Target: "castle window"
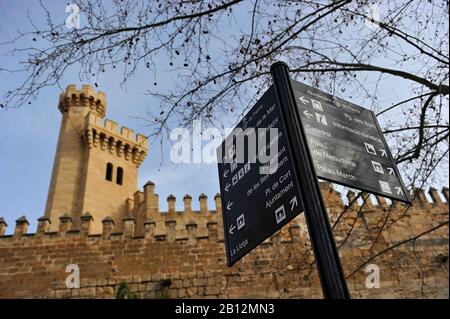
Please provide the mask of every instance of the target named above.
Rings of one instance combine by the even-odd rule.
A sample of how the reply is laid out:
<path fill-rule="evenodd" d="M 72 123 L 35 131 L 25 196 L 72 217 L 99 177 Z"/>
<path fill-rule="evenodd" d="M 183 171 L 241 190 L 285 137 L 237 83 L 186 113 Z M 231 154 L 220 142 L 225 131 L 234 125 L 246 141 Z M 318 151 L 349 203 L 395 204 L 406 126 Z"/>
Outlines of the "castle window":
<path fill-rule="evenodd" d="M 122 185 L 123 181 L 123 169 L 122 167 L 118 167 L 117 169 L 117 173 L 116 182 L 118 185 Z"/>
<path fill-rule="evenodd" d="M 106 180 L 111 181 L 112 181 L 113 168 L 113 164 L 111 163 L 107 163 L 106 172 Z"/>

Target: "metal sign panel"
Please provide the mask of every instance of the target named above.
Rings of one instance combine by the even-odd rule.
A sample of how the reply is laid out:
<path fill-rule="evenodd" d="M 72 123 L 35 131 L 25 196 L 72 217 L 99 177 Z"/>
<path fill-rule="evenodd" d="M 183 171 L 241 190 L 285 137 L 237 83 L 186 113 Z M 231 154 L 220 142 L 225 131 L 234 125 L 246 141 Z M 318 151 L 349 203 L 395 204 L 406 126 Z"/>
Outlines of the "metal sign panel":
<path fill-rule="evenodd" d="M 294 172 L 291 153 L 288 143 L 285 129 L 276 96 L 275 90 L 272 85 L 255 105 L 234 129 L 242 129 L 241 134 L 235 135 L 236 131 L 228 136 L 217 150 L 218 160 L 218 166 L 222 203 L 225 242 L 226 246 L 227 260 L 229 267 L 290 221 L 302 211 L 302 205 L 300 201 L 299 188 L 294 177 Z M 276 136 L 268 135 L 263 139 L 266 147 L 278 143 L 277 151 L 270 161 L 265 163 L 260 160 L 262 145 L 257 146 L 258 157 L 247 154 L 253 148 L 248 142 L 244 144 L 244 153 L 247 157 L 242 161 L 238 161 L 238 151 L 237 142 L 238 138 L 247 138 L 245 134 L 254 129 L 256 135 L 260 136 L 270 128 L 277 128 Z M 270 174 L 265 174 L 264 168 L 269 164 L 272 170 Z"/>
<path fill-rule="evenodd" d="M 374 113 L 370 110 L 364 108 L 293 80 L 291 82 L 300 116 L 307 138 L 310 151 L 318 177 L 326 180 L 366 191 L 389 198 L 406 202 L 410 202 L 407 192 Z"/>

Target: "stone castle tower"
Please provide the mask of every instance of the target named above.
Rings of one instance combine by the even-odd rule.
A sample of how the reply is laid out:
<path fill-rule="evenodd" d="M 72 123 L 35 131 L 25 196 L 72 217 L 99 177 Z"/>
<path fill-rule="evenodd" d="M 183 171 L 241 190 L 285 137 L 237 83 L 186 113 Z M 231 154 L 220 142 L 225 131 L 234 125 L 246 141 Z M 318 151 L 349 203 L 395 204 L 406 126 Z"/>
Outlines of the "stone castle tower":
<path fill-rule="evenodd" d="M 80 217 L 84 215 L 93 218 L 92 233 L 100 233 L 102 229 L 102 221 L 107 215 L 117 220 L 124 216 L 126 209 L 126 200 L 137 191 L 137 174 L 138 168 L 147 155 L 148 149 L 148 142 L 146 137 L 140 134 L 135 135 L 133 131 L 125 127 L 119 128 L 117 123 L 108 119 L 103 121 L 106 111 L 106 97 L 102 91 L 96 92 L 90 85 L 83 85 L 81 90 L 77 90 L 76 85 L 69 85 L 66 90 L 60 95 L 58 107 L 62 114 L 62 118 L 57 147 L 44 217 L 50 220 L 50 230 L 56 230 L 60 219 L 71 219 L 74 227 L 79 227 Z"/>

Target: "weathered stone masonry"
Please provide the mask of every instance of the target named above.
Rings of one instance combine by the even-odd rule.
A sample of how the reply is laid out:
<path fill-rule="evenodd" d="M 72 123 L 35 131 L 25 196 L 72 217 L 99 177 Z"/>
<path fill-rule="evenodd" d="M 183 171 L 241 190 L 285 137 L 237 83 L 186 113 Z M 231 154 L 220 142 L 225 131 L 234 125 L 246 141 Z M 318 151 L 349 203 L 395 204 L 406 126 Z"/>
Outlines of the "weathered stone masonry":
<path fill-rule="evenodd" d="M 112 232 L 114 221 L 108 217 L 103 220 L 103 234 L 90 235 L 91 215 L 83 215 L 80 221 L 80 229 L 71 229 L 71 217 L 61 217 L 57 232 L 47 232 L 49 219 L 40 218 L 36 234 L 27 234 L 27 218 L 18 218 L 13 235 L 0 237 L 0 297 L 69 298 L 114 298 L 120 283 L 127 283 L 130 289 L 142 298 L 185 298 L 189 297 L 224 298 L 250 297 L 263 298 L 321 298 L 321 293 L 305 224 L 301 215 L 231 268 L 226 265 L 221 223 L 220 198 L 216 197 L 216 210 L 192 211 L 190 196 L 184 196 L 185 210 L 180 212 L 173 210 L 176 198 L 168 196 L 168 212 L 155 211 L 152 219 L 140 220 L 131 216 L 124 218 L 122 233 Z M 448 204 L 441 202 L 435 190 L 431 189 L 432 198 L 437 201 L 429 203 L 421 190 L 417 190 L 414 205 L 405 212 L 405 206 L 399 203 L 389 206 L 380 197 L 378 205 L 368 204 L 357 217 L 360 205 L 345 206 L 336 192 L 327 184 L 321 184 L 332 223 L 347 206 L 346 211 L 334 231 L 339 246 L 353 224 L 353 231 L 340 250 L 345 271 L 348 275 L 370 256 L 400 241 L 418 234 L 448 219 Z M 448 225 L 419 238 L 415 243 L 411 242 L 389 251 L 372 261 L 380 267 L 381 288 L 368 290 L 365 285 L 366 275 L 364 268 L 348 279 L 349 287 L 354 298 L 448 298 Z M 80 268 L 81 285 L 80 289 L 67 289 L 64 282 L 68 274 L 65 270 L 68 264 L 78 264 Z M 389 212 L 388 224 L 397 220 L 374 241 Z M 0 235 L 4 234 L 6 224 L 3 219 L 0 223 Z M 148 205 L 141 196 L 140 207 Z M 207 199 L 203 195 L 199 198 L 205 204 Z M 154 190 L 154 185 L 150 183 L 145 186 Z M 448 188 L 443 192 L 448 200 Z M 349 201 L 355 195 L 349 192 Z"/>

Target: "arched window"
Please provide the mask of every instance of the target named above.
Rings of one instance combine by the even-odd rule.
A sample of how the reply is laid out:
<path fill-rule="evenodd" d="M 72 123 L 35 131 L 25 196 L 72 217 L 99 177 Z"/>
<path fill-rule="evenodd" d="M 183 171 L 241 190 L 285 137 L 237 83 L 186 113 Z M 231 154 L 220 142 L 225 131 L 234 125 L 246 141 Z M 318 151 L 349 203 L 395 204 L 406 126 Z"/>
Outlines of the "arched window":
<path fill-rule="evenodd" d="M 123 169 L 122 167 L 118 167 L 117 170 L 116 182 L 118 185 L 122 185 L 123 181 Z"/>
<path fill-rule="evenodd" d="M 113 164 L 111 163 L 107 163 L 106 172 L 106 180 L 111 181 L 112 181 L 113 169 Z"/>

